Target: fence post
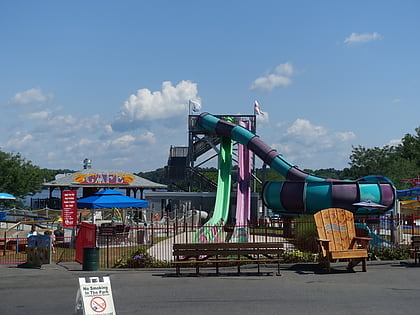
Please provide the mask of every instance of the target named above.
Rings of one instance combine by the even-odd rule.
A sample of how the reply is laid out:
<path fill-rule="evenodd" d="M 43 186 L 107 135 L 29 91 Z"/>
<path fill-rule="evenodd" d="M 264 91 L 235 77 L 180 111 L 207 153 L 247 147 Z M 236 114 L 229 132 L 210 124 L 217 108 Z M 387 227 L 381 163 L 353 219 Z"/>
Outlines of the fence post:
<path fill-rule="evenodd" d="M 106 235 L 106 243 L 107 241 L 106 250 L 106 265 L 108 269 L 109 267 L 109 235 Z"/>
<path fill-rule="evenodd" d="M 155 224 L 152 220 L 152 239 L 150 241 L 150 245 L 153 245 L 153 241 L 155 237 Z"/>
<path fill-rule="evenodd" d="M 414 213 L 412 213 L 411 216 L 411 235 L 414 235 L 415 233 L 414 228 L 414 224 L 415 220 L 414 217 Z"/>

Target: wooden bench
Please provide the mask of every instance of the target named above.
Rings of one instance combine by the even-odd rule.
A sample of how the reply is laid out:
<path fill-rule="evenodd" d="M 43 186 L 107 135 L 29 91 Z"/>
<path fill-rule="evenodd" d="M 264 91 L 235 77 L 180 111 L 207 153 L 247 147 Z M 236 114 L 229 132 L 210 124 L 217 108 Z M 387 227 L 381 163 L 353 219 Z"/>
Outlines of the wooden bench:
<path fill-rule="evenodd" d="M 414 255 L 415 263 L 416 265 L 418 262 L 418 258 L 420 254 L 420 235 L 413 235 L 411 238 L 411 243 L 412 247 L 411 251 L 412 251 Z"/>
<path fill-rule="evenodd" d="M 236 265 L 239 275 L 241 265 L 247 263 L 257 263 L 258 267 L 258 274 L 260 274 L 260 263 L 277 263 L 277 275 L 280 275 L 280 261 L 282 260 L 283 248 L 283 243 L 269 243 L 261 242 L 251 243 L 245 242 L 241 243 L 179 243 L 173 245 L 174 264 L 176 268 L 176 274 L 180 276 L 180 267 L 183 266 L 187 267 L 192 266 L 196 268 L 196 274 L 199 274 L 199 266 L 216 266 L 216 274 L 219 274 L 219 264 Z"/>

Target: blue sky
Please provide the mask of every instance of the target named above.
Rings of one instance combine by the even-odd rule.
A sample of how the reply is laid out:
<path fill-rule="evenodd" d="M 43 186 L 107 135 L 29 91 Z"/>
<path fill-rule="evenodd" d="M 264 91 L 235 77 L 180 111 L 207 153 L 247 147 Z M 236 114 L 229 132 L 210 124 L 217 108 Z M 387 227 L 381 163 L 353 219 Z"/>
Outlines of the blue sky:
<path fill-rule="evenodd" d="M 0 1 L 0 108 L 0 150 L 7 152 L 19 152 L 34 164 L 48 168 L 81 169 L 83 158 L 90 158 L 95 169 L 120 169 L 132 172 L 155 170 L 166 165 L 170 145 L 187 145 L 187 106 L 189 98 L 200 102 L 203 110 L 215 114 L 253 114 L 254 99 L 258 101 L 265 115 L 258 117 L 257 133 L 263 140 L 301 168 L 317 169 L 330 167 L 341 169 L 348 166 L 352 146 L 372 147 L 398 143 L 403 136 L 420 126 L 420 25 L 418 1 L 183 1 L 41 1 Z"/>

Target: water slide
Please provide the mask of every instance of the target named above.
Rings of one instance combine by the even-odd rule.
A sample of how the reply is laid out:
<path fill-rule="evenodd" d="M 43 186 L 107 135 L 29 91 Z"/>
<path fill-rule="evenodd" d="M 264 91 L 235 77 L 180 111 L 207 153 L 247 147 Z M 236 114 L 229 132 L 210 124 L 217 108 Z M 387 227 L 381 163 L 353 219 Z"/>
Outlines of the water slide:
<path fill-rule="evenodd" d="M 392 243 L 384 239 L 374 232 L 364 223 L 355 223 L 355 228 L 364 230 L 368 233 L 368 237 L 371 238 L 371 241 L 369 242 L 370 246 L 374 247 L 378 247 L 382 248 L 387 247 L 391 247 L 392 245 Z"/>
<path fill-rule="evenodd" d="M 247 242 L 248 240 L 249 230 L 247 226 L 250 217 L 251 195 L 251 189 L 250 185 L 251 181 L 251 167 L 250 152 L 248 148 L 241 144 L 238 144 L 238 169 L 237 192 L 236 215 L 235 225 L 231 240 L 233 242 Z M 250 121 L 240 121 L 239 125 L 249 130 L 250 128 Z"/>
<path fill-rule="evenodd" d="M 391 181 L 385 177 L 373 175 L 365 177 L 355 181 L 337 180 L 314 176 L 300 169 L 287 160 L 275 150 L 262 141 L 259 137 L 247 129 L 241 126 L 214 116 L 208 113 L 201 113 L 196 124 L 209 132 L 216 135 L 229 138 L 242 144 L 255 154 L 266 164 L 286 178 L 286 181 L 265 182 L 262 194 L 262 198 L 265 206 L 279 212 L 296 214 L 301 213 L 307 213 L 311 214 L 323 209 L 331 207 L 340 207 L 359 214 L 365 214 L 382 213 L 392 208 L 395 201 L 395 189 Z M 371 209 L 355 207 L 353 203 L 369 200 L 386 206 L 380 209 Z"/>
<path fill-rule="evenodd" d="M 230 202 L 231 180 L 232 158 L 232 140 L 227 137 L 222 137 L 221 141 L 219 157 L 219 164 L 217 186 L 215 208 L 212 216 L 205 224 L 205 225 L 198 230 L 195 236 L 195 242 L 216 242 L 223 241 L 220 239 L 222 226 L 227 222 L 229 211 Z"/>

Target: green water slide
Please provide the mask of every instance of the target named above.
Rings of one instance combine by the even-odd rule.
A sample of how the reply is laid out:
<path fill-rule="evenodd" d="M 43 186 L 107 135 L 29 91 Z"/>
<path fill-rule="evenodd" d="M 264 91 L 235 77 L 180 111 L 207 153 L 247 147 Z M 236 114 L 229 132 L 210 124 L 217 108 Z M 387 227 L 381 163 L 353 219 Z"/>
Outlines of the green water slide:
<path fill-rule="evenodd" d="M 219 157 L 219 161 L 217 187 L 216 198 L 214 210 L 212 217 L 205 224 L 205 225 L 198 230 L 195 237 L 195 242 L 214 242 L 223 241 L 220 239 L 222 228 L 227 221 L 229 212 L 231 187 L 232 152 L 232 140 L 227 137 L 221 137 L 221 141 Z"/>

